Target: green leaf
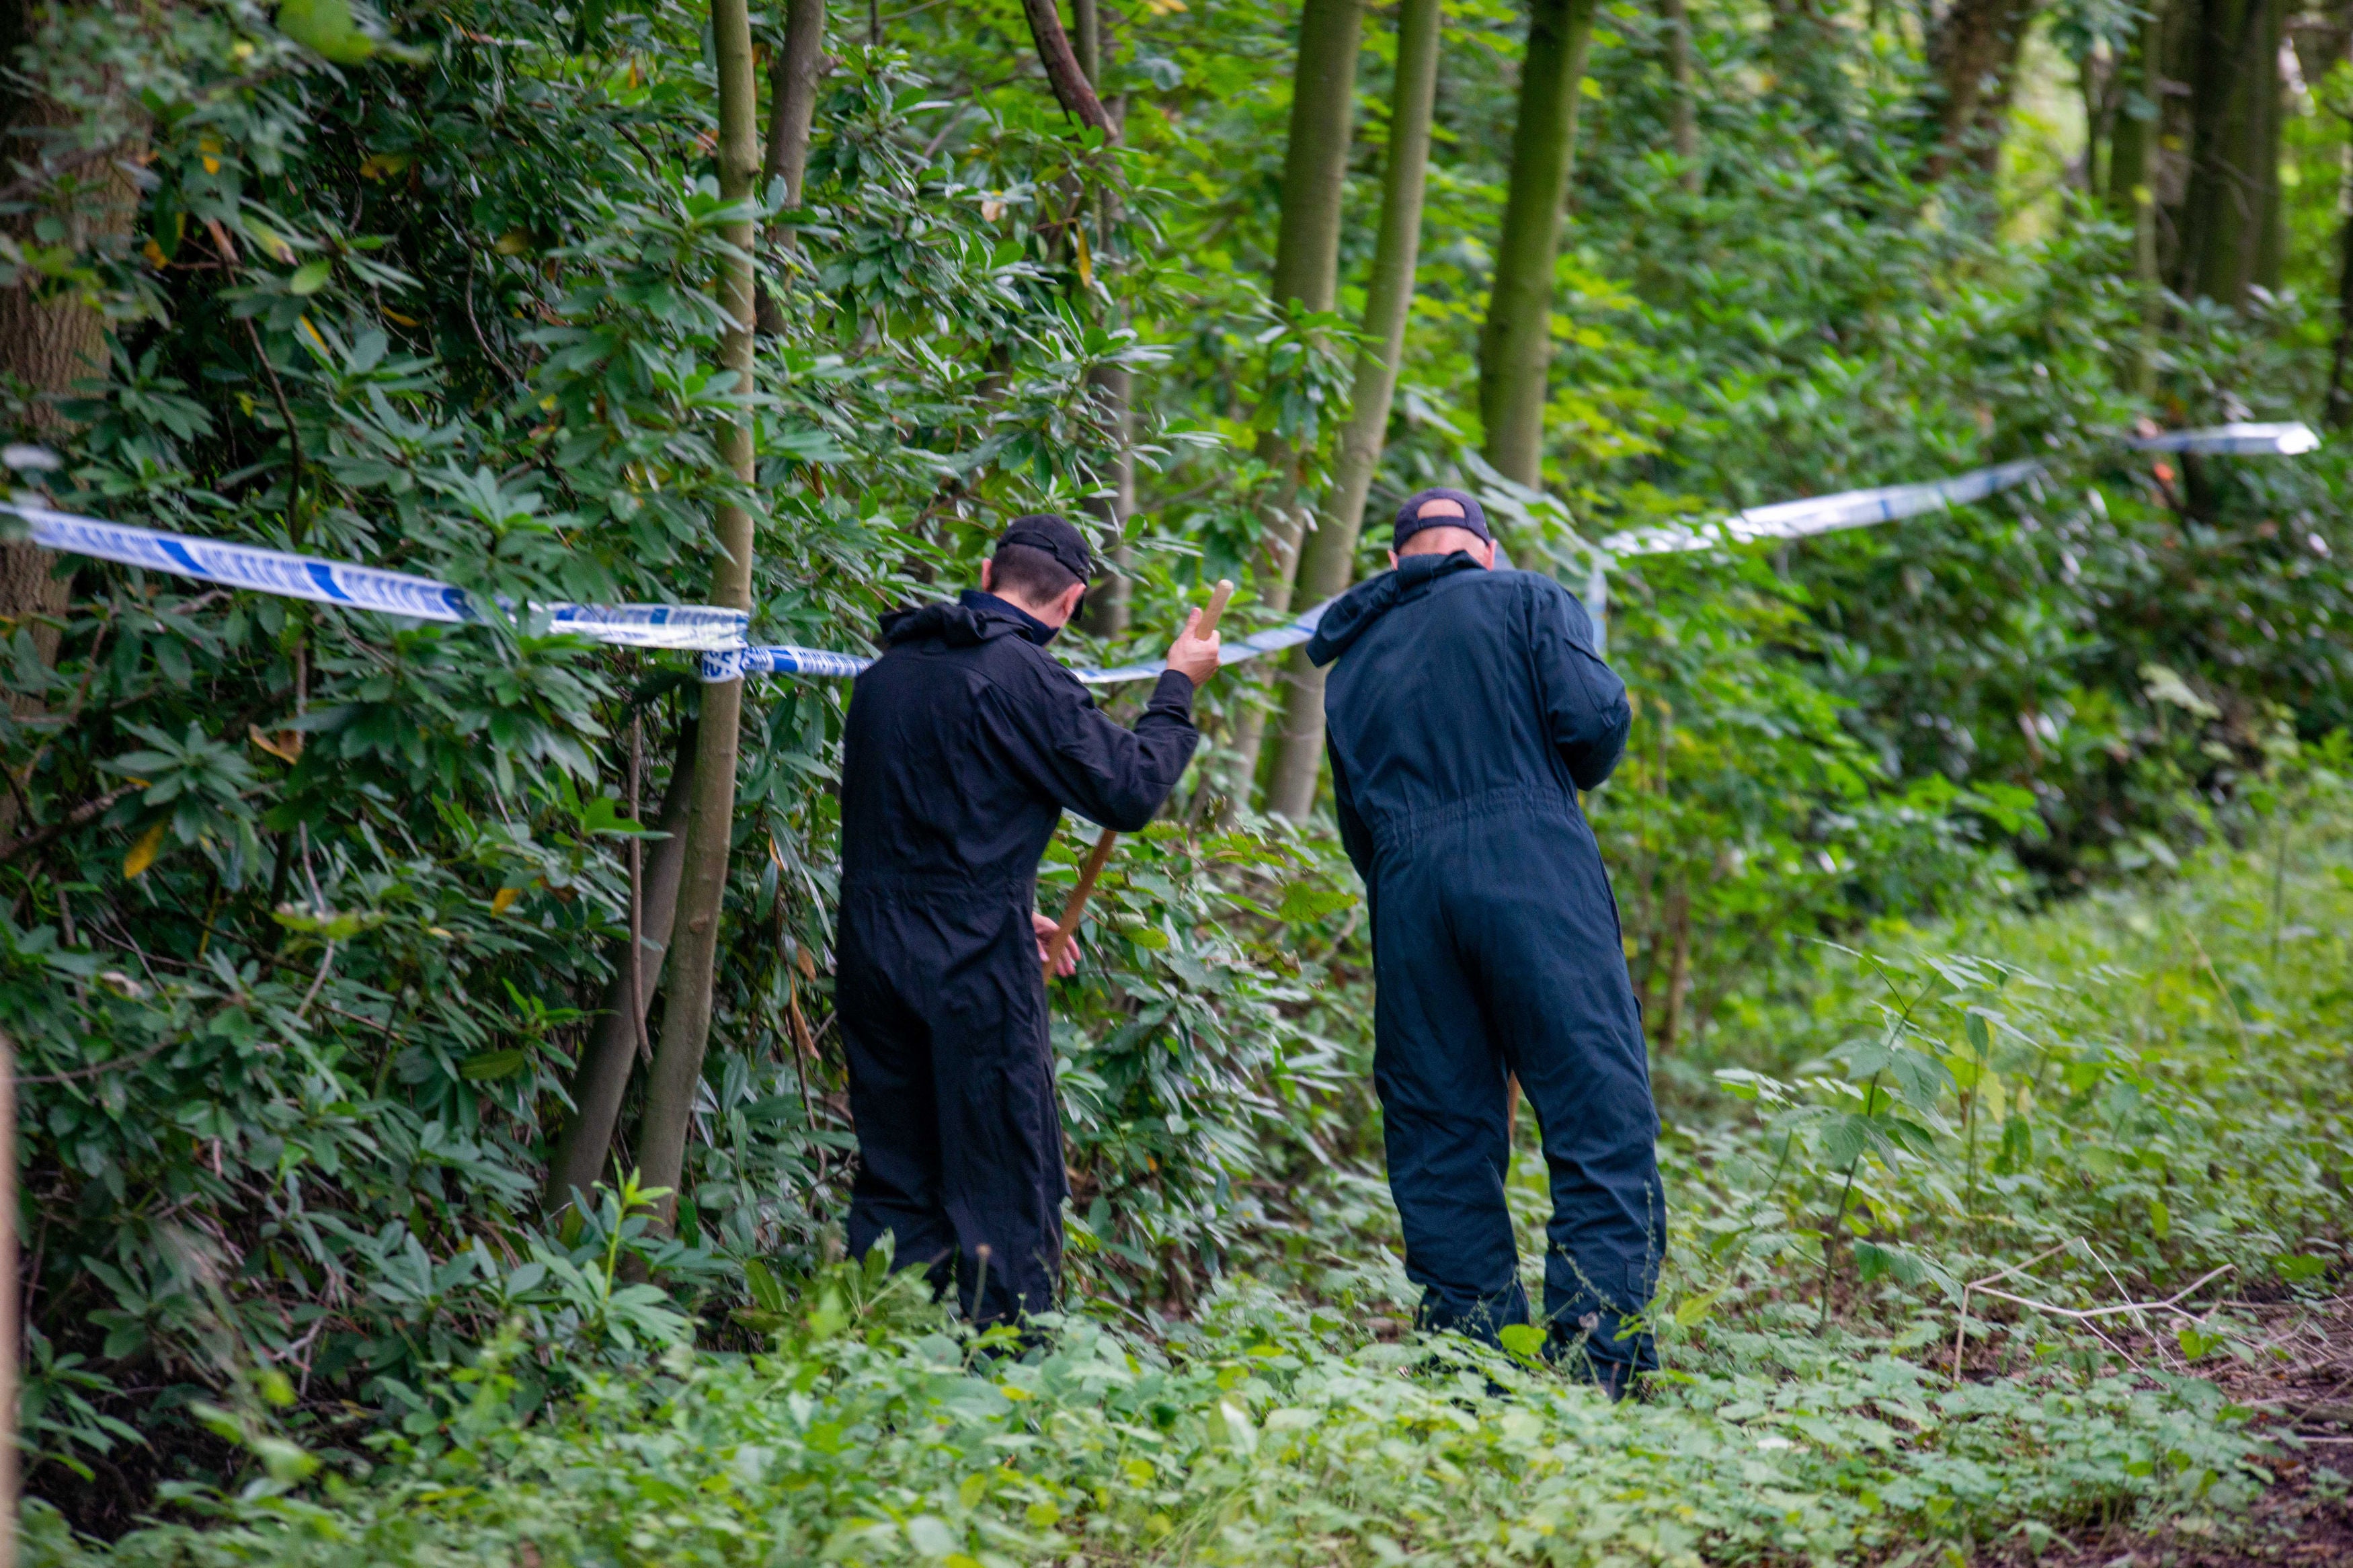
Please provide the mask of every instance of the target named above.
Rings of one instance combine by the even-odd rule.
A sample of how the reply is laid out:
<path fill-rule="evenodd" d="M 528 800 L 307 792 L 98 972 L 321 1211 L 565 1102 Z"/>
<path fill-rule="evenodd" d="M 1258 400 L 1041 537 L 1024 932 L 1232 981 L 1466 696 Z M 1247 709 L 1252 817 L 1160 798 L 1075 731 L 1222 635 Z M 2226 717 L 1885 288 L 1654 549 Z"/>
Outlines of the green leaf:
<path fill-rule="evenodd" d="M 333 265 L 332 258 L 322 258 L 305 264 L 291 276 L 288 283 L 289 292 L 299 297 L 309 296 L 317 293 L 332 279 Z"/>
<path fill-rule="evenodd" d="M 375 53 L 375 41 L 358 31 L 353 23 L 348 0 L 285 0 L 275 20 L 280 32 L 324 58 L 338 64 L 358 64 Z"/>
<path fill-rule="evenodd" d="M 1688 1328 L 1700 1322 L 1707 1316 L 1715 1301 L 1723 1293 L 1723 1287 L 1686 1299 L 1676 1306 L 1672 1314 L 1674 1321 L 1680 1326 Z"/>
<path fill-rule="evenodd" d="M 1545 1331 L 1531 1324 L 1516 1323 L 1503 1326 L 1498 1332 L 1499 1342 L 1506 1352 L 1522 1362 L 1534 1366 L 1540 1360 L 1546 1339 Z"/>
<path fill-rule="evenodd" d="M 522 1070 L 527 1062 L 527 1054 L 520 1049 L 510 1048 L 477 1054 L 467 1058 L 459 1065 L 459 1077 L 470 1081 L 489 1081 L 511 1077 Z"/>

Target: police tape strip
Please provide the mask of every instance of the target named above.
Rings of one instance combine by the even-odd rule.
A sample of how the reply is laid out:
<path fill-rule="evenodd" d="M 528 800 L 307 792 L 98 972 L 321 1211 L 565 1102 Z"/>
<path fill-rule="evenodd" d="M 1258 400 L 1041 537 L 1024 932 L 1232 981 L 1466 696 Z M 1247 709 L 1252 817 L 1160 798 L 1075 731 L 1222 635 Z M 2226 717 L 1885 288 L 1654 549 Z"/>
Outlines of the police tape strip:
<path fill-rule="evenodd" d="M 2162 433 L 2153 436 L 2128 439 L 2126 445 L 2137 450 L 2223 455 L 2263 455 L 2299 456 L 2316 449 L 2321 444 L 2318 435 L 2300 422 L 2275 424 L 2236 423 L 2197 430 Z"/>
<path fill-rule="evenodd" d="M 29 522 L 32 541 L 47 548 L 283 596 L 443 623 L 474 623 L 485 618 L 464 589 L 426 577 L 255 547 L 117 524 L 23 503 L 0 502 L 0 507 Z M 618 646 L 691 651 L 743 645 L 748 627 L 748 614 L 711 605 L 552 604 L 529 608 L 548 617 L 550 628 Z"/>
<path fill-rule="evenodd" d="M 1968 472 L 1951 479 L 1849 491 L 1753 508 L 1715 524 L 1630 530 L 1608 536 L 1599 546 L 1604 558 L 1683 552 L 1764 540 L 1796 538 L 1887 522 L 1971 503 L 2041 478 L 2048 471 L 2040 460 L 2024 459 Z M 2240 455 L 2300 455 L 2318 447 L 2318 437 L 2303 424 L 2238 424 L 2133 439 L 2126 444 L 2138 450 Z M 872 660 L 860 657 L 784 646 L 703 655 L 700 673 L 704 682 L 723 682 L 754 671 L 853 678 Z M 1330 601 L 1283 625 L 1239 640 L 1220 650 L 1221 668 L 1286 649 L 1310 640 Z M 1079 668 L 1072 673 L 1088 684 L 1113 684 L 1155 678 L 1167 667 L 1154 660 L 1109 668 Z M 1599 634 L 1602 611 L 1599 595 L 1603 569 L 1598 562 L 1586 598 Z"/>
<path fill-rule="evenodd" d="M 244 545 L 121 525 L 23 503 L 0 502 L 30 524 L 33 542 L 48 548 L 269 594 L 445 623 L 477 623 L 485 617 L 463 589 L 433 579 Z M 1979 500 L 2043 476 L 2043 465 L 2031 458 L 1979 469 L 1945 480 L 1883 487 L 1752 508 L 1714 525 L 1661 527 L 1620 531 L 1603 540 L 1594 571 L 1598 584 L 1609 557 L 1681 552 L 1767 539 L 1786 539 L 1882 523 Z M 745 646 L 748 615 L 711 605 L 555 604 L 528 607 L 548 617 L 550 627 L 612 645 L 698 652 L 701 680 L 717 684 L 758 674 L 852 679 L 873 662 L 870 657 L 789 645 Z M 2320 439 L 2307 426 L 2241 423 L 2130 438 L 2124 444 L 2136 450 L 2197 454 L 2297 456 L 2317 448 Z M 1221 667 L 1295 647 L 1312 637 L 1329 601 L 1281 626 L 1236 640 L 1220 650 Z M 1155 679 L 1166 666 L 1154 661 L 1072 672 L 1090 685 Z M 19 457 L 30 449 L 11 447 L 5 458 L 10 467 L 54 467 Z"/>

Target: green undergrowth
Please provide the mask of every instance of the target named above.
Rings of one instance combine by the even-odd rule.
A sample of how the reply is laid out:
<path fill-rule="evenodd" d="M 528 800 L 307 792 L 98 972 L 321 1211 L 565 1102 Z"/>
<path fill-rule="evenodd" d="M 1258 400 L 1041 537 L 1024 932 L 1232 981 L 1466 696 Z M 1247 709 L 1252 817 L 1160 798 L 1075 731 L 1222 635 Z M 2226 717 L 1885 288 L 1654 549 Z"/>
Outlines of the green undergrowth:
<path fill-rule="evenodd" d="M 794 1281 L 760 1274 L 736 1322 L 769 1335 L 764 1352 L 723 1355 L 678 1341 L 633 1368 L 580 1368 L 558 1400 L 522 1335 L 449 1365 L 396 1421 L 291 1441 L 275 1426 L 268 1385 L 210 1418 L 255 1459 L 242 1490 L 175 1489 L 167 1520 L 104 1547 L 77 1542 L 37 1503 L 28 1525 L 37 1563 L 521 1564 L 1198 1563 L 1287 1563 L 1965 1562 L 2170 1518 L 2224 1533 L 2269 1479 L 2273 1450 L 2217 1386 L 2217 1369 L 2274 1356 L 2263 1323 L 2342 1279 L 2348 1214 L 2348 1036 L 2353 1033 L 2353 815 L 2325 765 L 2298 805 L 2147 886 L 1932 931 L 1893 929 L 1831 949 L 1801 1000 L 1715 1041 L 1717 1058 L 1662 1063 L 1675 1108 L 1663 1142 L 1673 1237 L 1655 1319 L 1665 1369 L 1641 1401 L 1613 1406 L 1572 1377 L 1515 1356 L 1404 1332 L 1406 1287 L 1378 1172 L 1337 1165 L 1284 1194 L 1188 1321 L 1089 1295 L 1039 1348 L 970 1333 L 875 1270 L 841 1264 Z M 1525 1147 L 1510 1191 L 1530 1244 L 1545 1210 L 1540 1165 Z M 2085 1320 L 2063 1314 L 2171 1299 L 2175 1304 Z M 2001 1273 L 2006 1300 L 1963 1288 Z M 626 1292 L 615 1247 L 603 1286 Z"/>

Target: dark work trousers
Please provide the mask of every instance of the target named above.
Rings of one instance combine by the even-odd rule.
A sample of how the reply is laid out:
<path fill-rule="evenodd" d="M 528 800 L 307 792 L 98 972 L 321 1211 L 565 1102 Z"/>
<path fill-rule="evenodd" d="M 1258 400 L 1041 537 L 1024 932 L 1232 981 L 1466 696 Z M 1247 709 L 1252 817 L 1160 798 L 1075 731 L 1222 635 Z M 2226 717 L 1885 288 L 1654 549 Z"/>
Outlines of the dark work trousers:
<path fill-rule="evenodd" d="M 1376 1084 L 1383 1107 L 1389 1178 L 1403 1226 L 1409 1276 L 1425 1289 L 1421 1323 L 1493 1341 L 1500 1327 L 1530 1321 L 1505 1201 L 1507 1076 L 1515 1072 L 1540 1129 L 1553 1202 L 1545 1272 L 1545 1319 L 1556 1352 L 1582 1344 L 1602 1380 L 1622 1391 L 1625 1373 L 1656 1366 L 1648 1334 L 1620 1338 L 1623 1318 L 1647 1306 L 1665 1243 L 1664 1203 L 1655 1159 L 1656 1120 L 1639 1015 L 1627 974 L 1614 903 L 1588 826 L 1572 805 L 1526 798 L 1431 814 L 1377 835 L 1373 917 L 1377 981 Z"/>
<path fill-rule="evenodd" d="M 1054 1309 L 1063 1253 L 1060 1206 L 1067 1192 L 1042 976 L 1030 916 L 1034 890 L 1027 879 L 978 888 L 967 878 L 916 876 L 843 888 L 837 948 L 837 1016 L 841 1019 L 861 1162 L 852 1190 L 847 1240 L 851 1256 L 863 1256 L 887 1231 L 895 1237 L 895 1263 L 928 1267 L 936 1288 L 954 1283 L 967 1319 L 985 1324 Z"/>

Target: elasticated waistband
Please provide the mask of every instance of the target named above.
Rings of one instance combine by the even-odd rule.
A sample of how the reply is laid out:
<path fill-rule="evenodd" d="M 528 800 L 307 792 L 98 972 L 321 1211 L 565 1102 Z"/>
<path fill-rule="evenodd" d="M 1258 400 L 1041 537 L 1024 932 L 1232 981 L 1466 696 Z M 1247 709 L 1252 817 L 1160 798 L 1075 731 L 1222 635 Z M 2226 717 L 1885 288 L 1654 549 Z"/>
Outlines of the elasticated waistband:
<path fill-rule="evenodd" d="M 1012 874 L 976 877 L 970 872 L 868 868 L 845 873 L 840 883 L 842 897 L 878 896 L 910 893 L 931 897 L 955 895 L 977 898 L 1008 897 L 1026 901 L 1034 899 L 1035 875 Z"/>
<path fill-rule="evenodd" d="M 1573 795 L 1556 787 L 1506 786 L 1455 800 L 1432 804 L 1406 812 L 1387 814 L 1369 823 L 1377 852 L 1398 853 L 1451 828 L 1493 817 L 1527 816 L 1575 819 L 1578 812 Z"/>

